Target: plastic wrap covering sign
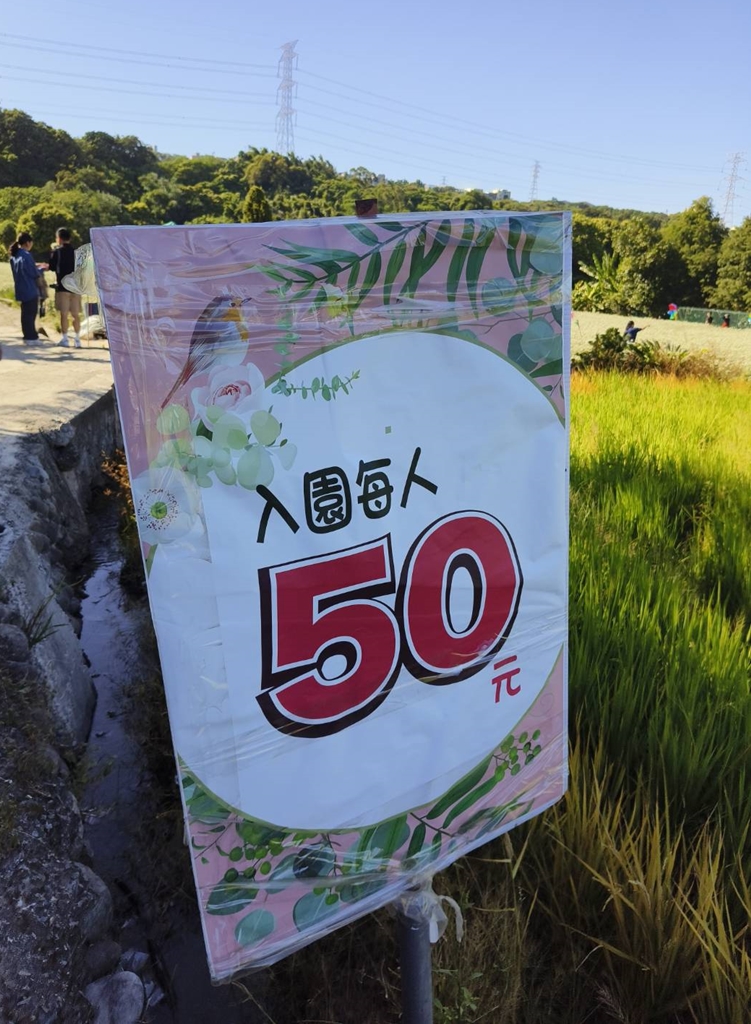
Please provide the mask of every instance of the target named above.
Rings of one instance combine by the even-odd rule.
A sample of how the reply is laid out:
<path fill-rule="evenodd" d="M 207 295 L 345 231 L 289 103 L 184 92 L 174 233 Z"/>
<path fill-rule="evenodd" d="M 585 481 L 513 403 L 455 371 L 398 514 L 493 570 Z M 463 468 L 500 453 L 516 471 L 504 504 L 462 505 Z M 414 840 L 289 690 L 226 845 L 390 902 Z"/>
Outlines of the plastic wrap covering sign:
<path fill-rule="evenodd" d="M 96 229 L 92 232 L 98 283 L 105 310 L 151 604 L 158 639 L 209 961 L 214 979 L 268 963 L 396 897 L 404 888 L 556 801 L 566 786 L 565 694 L 567 609 L 567 413 L 569 221 L 565 214 L 454 213 L 236 226 Z"/>

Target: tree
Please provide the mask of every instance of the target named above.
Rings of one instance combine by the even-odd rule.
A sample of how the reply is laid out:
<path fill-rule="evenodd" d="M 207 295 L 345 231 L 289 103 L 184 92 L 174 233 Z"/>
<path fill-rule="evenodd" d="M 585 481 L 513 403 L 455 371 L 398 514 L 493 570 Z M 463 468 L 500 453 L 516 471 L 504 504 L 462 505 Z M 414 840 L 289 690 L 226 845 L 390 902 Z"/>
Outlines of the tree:
<path fill-rule="evenodd" d="M 310 194 L 313 188 L 314 182 L 312 174 L 293 153 L 285 156 L 278 153 L 262 151 L 253 156 L 246 167 L 245 176 L 248 187 L 260 186 L 268 197 L 278 192 L 301 193 Z"/>
<path fill-rule="evenodd" d="M 263 188 L 257 185 L 252 185 L 249 189 L 242 207 L 242 221 L 247 223 L 252 222 L 257 223 L 270 221 L 272 216 L 271 208 Z"/>
<path fill-rule="evenodd" d="M 141 179 L 142 192 L 139 199 L 126 207 L 135 224 L 145 225 L 152 224 L 162 224 L 170 222 L 183 223 L 189 218 L 189 211 L 185 200 L 184 189 L 176 183 L 155 173 L 149 173 Z"/>
<path fill-rule="evenodd" d="M 42 254 L 50 249 L 54 244 L 57 229 L 62 226 L 69 226 L 73 234 L 73 243 L 77 245 L 80 239 L 76 237 L 78 233 L 73 225 L 75 219 L 72 210 L 64 204 L 57 198 L 47 200 L 32 207 L 24 212 L 19 220 L 18 227 L 19 232 L 27 232 L 32 236 L 35 253 Z"/>
<path fill-rule="evenodd" d="M 17 236 L 17 232 L 15 222 L 10 220 L 5 220 L 0 222 L 0 245 L 5 252 L 15 240 Z"/>
<path fill-rule="evenodd" d="M 658 230 L 644 217 L 634 217 L 619 224 L 613 235 L 613 253 L 619 259 L 617 307 L 608 311 L 626 314 L 639 313 L 658 316 L 664 313 L 669 302 L 676 300 L 686 288 L 688 275 L 685 264 L 677 250 L 662 239 Z"/>
<path fill-rule="evenodd" d="M 688 272 L 687 288 L 683 295 L 677 296 L 674 301 L 684 305 L 695 306 L 707 305 L 717 282 L 718 263 L 721 247 L 727 235 L 727 230 L 713 209 L 711 200 L 705 196 L 693 202 L 689 208 L 671 217 L 662 229 L 662 238 L 676 249 L 683 259 Z"/>
<path fill-rule="evenodd" d="M 112 136 L 105 132 L 87 132 L 80 140 L 81 148 L 85 162 L 98 169 L 107 172 L 109 184 L 109 190 L 120 196 L 125 203 L 135 200 L 139 193 L 139 178 L 159 170 L 159 159 L 156 151 L 142 142 L 135 136 Z"/>
<path fill-rule="evenodd" d="M 730 310 L 751 311 L 751 217 L 747 217 L 740 226 L 730 231 L 723 243 L 718 262 L 717 284 L 712 294 L 712 305 Z"/>
<path fill-rule="evenodd" d="M 174 157 L 163 160 L 160 165 L 160 169 L 175 182 L 180 185 L 191 186 L 206 183 L 212 183 L 217 174 L 221 171 L 226 161 L 221 158 L 210 155 L 197 155 L 191 158 L 181 157 Z"/>
<path fill-rule="evenodd" d="M 453 210 L 477 210 L 492 209 L 493 203 L 483 191 L 479 189 L 472 189 L 458 194 L 451 207 Z"/>
<path fill-rule="evenodd" d="M 572 281 L 574 285 L 593 275 L 582 270 L 582 263 L 591 269 L 594 265 L 594 259 L 601 260 L 606 253 L 612 253 L 612 236 L 617 223 L 602 217 L 591 217 L 575 212 L 572 217 Z"/>
<path fill-rule="evenodd" d="M 58 191 L 52 189 L 40 202 L 23 213 L 18 224 L 19 231 L 28 231 L 34 238 L 36 251 L 42 252 L 53 244 L 57 228 L 64 226 L 71 230 L 75 246 L 90 240 L 90 228 L 126 222 L 129 220 L 118 197 L 108 194 L 85 189 Z"/>
<path fill-rule="evenodd" d="M 79 161 L 81 154 L 79 145 L 68 133 L 33 120 L 29 115 L 19 110 L 0 110 L 0 187 L 41 185 L 53 178 L 59 170 L 74 165 Z"/>

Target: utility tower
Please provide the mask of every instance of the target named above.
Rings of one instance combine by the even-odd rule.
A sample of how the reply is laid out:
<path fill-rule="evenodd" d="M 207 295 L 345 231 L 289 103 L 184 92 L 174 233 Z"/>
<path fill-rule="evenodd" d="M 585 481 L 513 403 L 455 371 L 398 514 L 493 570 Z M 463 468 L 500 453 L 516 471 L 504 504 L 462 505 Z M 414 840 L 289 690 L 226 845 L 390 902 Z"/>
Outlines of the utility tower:
<path fill-rule="evenodd" d="M 537 198 L 539 175 L 541 168 L 540 162 L 536 160 L 533 167 L 530 190 L 530 201 L 533 201 Z"/>
<path fill-rule="evenodd" d="M 282 52 L 278 64 L 278 75 L 281 80 L 277 89 L 278 109 L 276 118 L 277 138 L 277 151 L 285 155 L 294 151 L 294 127 L 296 120 L 296 111 L 293 106 L 293 101 L 297 94 L 297 83 L 292 75 L 297 66 L 298 56 L 295 50 L 297 39 L 281 47 Z"/>
<path fill-rule="evenodd" d="M 740 152 L 736 152 L 730 157 L 729 162 L 730 166 L 727 174 L 724 179 L 726 187 L 724 195 L 724 203 L 722 219 L 726 227 L 731 228 L 734 226 L 734 207 L 737 196 L 737 190 L 738 182 L 742 179 L 740 173 L 740 169 L 744 161 L 744 154 Z"/>

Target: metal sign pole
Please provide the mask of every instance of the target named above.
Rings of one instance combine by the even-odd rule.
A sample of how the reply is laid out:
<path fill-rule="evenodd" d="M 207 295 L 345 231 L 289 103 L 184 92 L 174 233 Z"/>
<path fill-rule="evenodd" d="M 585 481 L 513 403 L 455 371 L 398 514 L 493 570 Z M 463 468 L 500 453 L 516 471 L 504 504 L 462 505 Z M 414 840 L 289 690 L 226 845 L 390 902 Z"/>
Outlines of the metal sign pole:
<path fill-rule="evenodd" d="M 417 901 L 412 901 L 410 908 L 413 912 L 413 916 L 409 916 L 402 905 L 397 907 L 397 931 L 399 946 L 402 998 L 402 1024 L 433 1024 L 432 954 L 429 930 L 429 918 L 421 912 Z"/>

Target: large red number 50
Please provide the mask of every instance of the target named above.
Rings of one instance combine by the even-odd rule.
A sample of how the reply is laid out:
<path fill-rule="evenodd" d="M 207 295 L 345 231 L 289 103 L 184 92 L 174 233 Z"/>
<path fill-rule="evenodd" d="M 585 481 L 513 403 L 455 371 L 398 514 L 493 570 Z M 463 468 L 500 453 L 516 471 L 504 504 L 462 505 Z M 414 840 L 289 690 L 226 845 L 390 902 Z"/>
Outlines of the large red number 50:
<path fill-rule="evenodd" d="M 397 613 L 404 629 L 403 661 L 411 674 L 425 682 L 439 685 L 457 682 L 474 674 L 487 664 L 508 636 L 517 612 L 522 586 L 522 574 L 513 541 L 501 522 L 486 513 L 475 511 L 464 511 L 451 514 L 431 524 L 418 538 L 407 556 L 400 580 Z M 455 586 L 456 574 L 462 570 L 465 574 L 464 586 Z"/>
<path fill-rule="evenodd" d="M 385 698 L 399 673 L 400 628 L 392 610 L 373 598 L 395 592 L 395 580 L 390 538 L 386 536 L 370 543 L 316 557 L 260 570 L 262 645 L 262 692 L 257 698 L 267 719 L 280 731 L 301 736 L 322 736 L 336 732 L 370 714 Z"/>

